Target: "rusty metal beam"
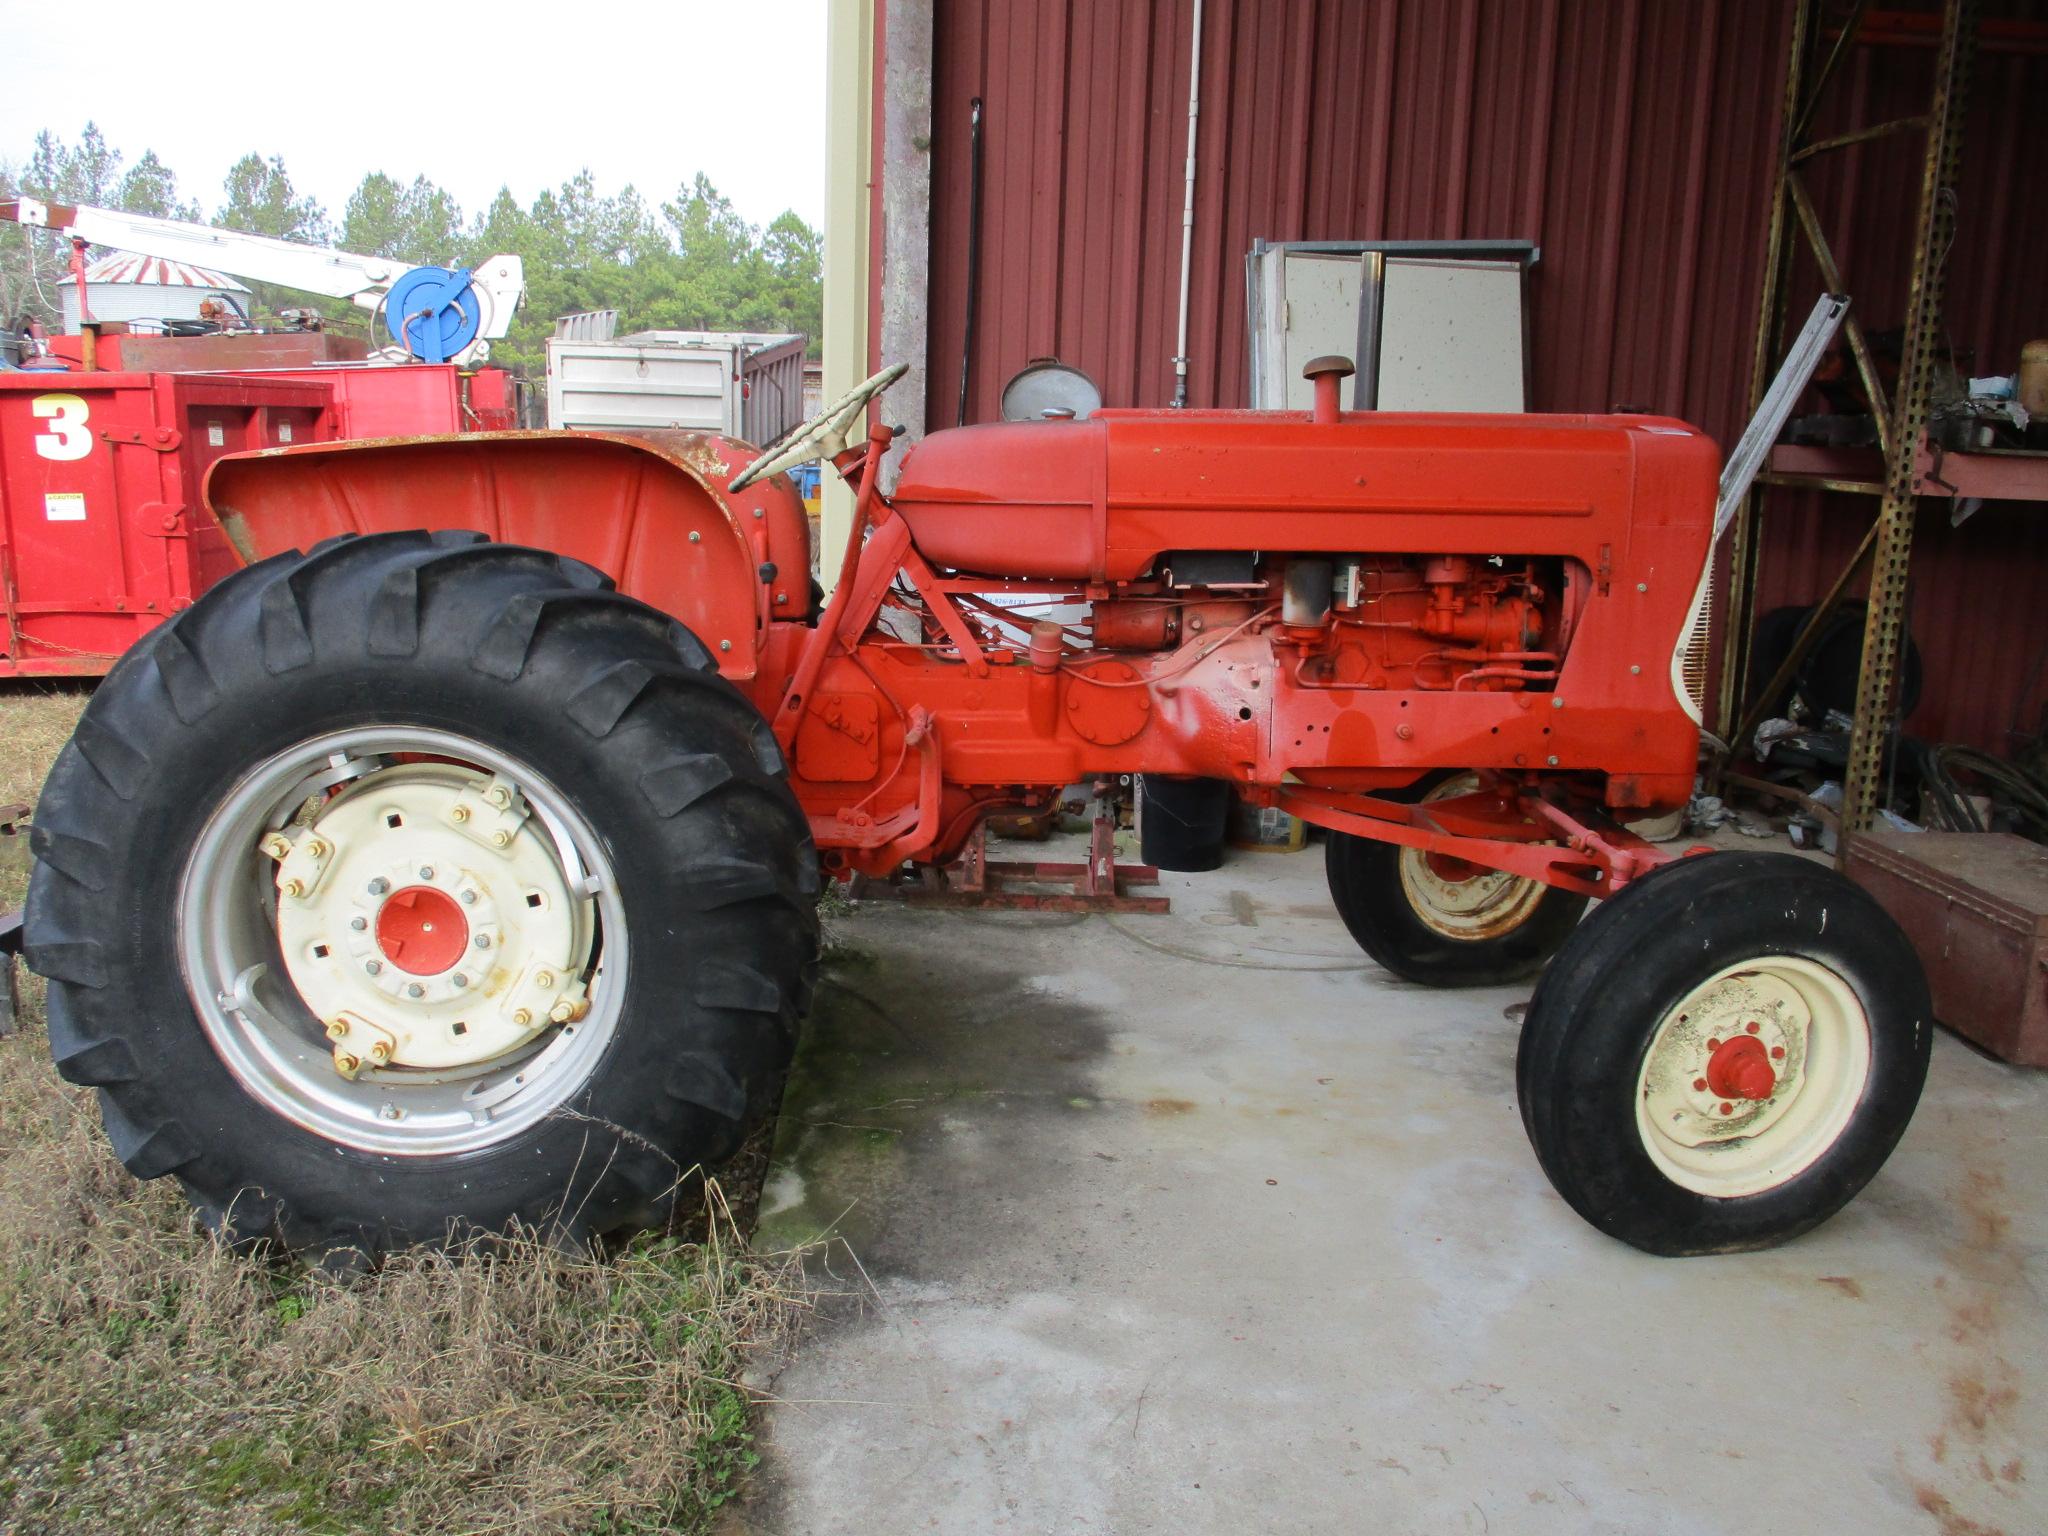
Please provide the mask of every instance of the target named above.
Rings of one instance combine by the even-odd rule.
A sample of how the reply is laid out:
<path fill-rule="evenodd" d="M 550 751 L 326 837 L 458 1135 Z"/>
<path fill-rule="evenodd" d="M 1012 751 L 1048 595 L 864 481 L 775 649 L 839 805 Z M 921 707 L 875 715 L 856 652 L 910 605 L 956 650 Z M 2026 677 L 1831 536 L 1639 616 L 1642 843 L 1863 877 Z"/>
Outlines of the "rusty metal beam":
<path fill-rule="evenodd" d="M 1947 0 L 1935 67 L 1901 355 L 1901 370 L 1889 428 L 1885 493 L 1881 502 L 1843 807 L 1843 845 L 1875 822 L 1881 763 L 1890 728 L 1904 621 L 1918 479 L 1917 451 L 1928 419 L 1933 361 L 1940 339 L 1945 262 L 1954 233 L 1954 188 L 1957 179 L 1977 17 L 1976 0 Z"/>
<path fill-rule="evenodd" d="M 1790 134 L 1792 141 L 1802 139 L 1811 125 L 1825 89 L 1836 68 L 1858 37 L 1870 0 L 1857 0 L 1856 5 L 1836 36 L 1828 54 L 1815 74 L 1810 91 L 1799 109 Z M 1808 0 L 1799 0 L 1802 20 L 1811 9 Z"/>
<path fill-rule="evenodd" d="M 1784 289 L 1789 269 L 1790 243 L 1786 238 L 1788 222 L 1786 181 L 1797 140 L 1802 68 L 1808 50 L 1812 0 L 1796 0 L 1784 82 L 1777 174 L 1773 190 L 1747 412 L 1753 417 L 1769 388 L 1777 342 L 1784 324 Z M 1741 706 L 1751 640 L 1755 586 L 1756 524 L 1762 511 L 1763 487 L 1752 484 L 1729 528 L 1730 563 L 1728 589 L 1723 611 L 1720 685 L 1715 714 L 1715 728 L 1725 740 Z"/>
<path fill-rule="evenodd" d="M 1849 293 L 1802 177 L 1794 170 L 1786 171 L 1785 184 L 1802 229 L 1829 293 Z M 1871 403 L 1881 452 L 1889 453 L 1891 428 L 1887 420 L 1886 395 L 1876 371 L 1874 356 L 1853 305 L 1843 324 L 1851 352 Z"/>
<path fill-rule="evenodd" d="M 1828 153 L 1908 130 L 1924 130 L 1928 122 L 1924 114 L 1892 120 L 1812 143 L 1796 151 L 1791 158 L 1794 164 Z"/>

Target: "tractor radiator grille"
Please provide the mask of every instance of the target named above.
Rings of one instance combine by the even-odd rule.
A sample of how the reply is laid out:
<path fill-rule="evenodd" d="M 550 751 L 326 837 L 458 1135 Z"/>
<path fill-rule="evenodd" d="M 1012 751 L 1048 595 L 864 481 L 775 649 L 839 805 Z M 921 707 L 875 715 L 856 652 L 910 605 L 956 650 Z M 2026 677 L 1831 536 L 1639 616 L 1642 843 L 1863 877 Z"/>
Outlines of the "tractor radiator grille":
<path fill-rule="evenodd" d="M 1706 704 L 1714 574 L 1713 563 L 1710 557 L 1673 657 L 1672 680 L 1675 691 L 1695 723 L 1703 723 Z"/>

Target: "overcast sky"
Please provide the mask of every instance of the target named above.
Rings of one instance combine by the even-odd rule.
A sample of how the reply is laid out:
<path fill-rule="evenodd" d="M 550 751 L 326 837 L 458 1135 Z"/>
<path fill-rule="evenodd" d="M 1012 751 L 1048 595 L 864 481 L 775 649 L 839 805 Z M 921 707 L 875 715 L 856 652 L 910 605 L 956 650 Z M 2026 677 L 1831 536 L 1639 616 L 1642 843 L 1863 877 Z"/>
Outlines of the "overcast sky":
<path fill-rule="evenodd" d="M 347 197 L 364 173 L 379 169 L 405 183 L 423 173 L 451 191 L 470 216 L 507 184 L 522 204 L 588 166 L 607 194 L 631 182 L 654 207 L 700 169 L 752 224 L 764 225 L 787 207 L 821 228 L 824 203 L 825 0 L 549 0 L 503 0 L 468 8 L 353 8 L 285 4 L 183 7 L 152 0 L 96 0 L 85 10 L 43 0 L 0 0 L 0 160 L 20 164 L 45 126 L 71 143 L 92 119 L 130 163 L 152 148 L 179 178 L 180 193 L 216 209 L 227 168 L 245 152 L 281 155 L 298 191 L 315 194 L 338 223 Z"/>

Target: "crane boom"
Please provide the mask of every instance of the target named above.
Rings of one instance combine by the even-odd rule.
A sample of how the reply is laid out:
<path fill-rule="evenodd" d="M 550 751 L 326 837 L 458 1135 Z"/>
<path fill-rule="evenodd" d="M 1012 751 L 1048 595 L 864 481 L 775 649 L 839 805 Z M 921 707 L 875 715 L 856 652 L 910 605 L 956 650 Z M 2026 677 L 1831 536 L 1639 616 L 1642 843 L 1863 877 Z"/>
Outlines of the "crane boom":
<path fill-rule="evenodd" d="M 346 300 L 373 311 L 383 307 L 386 295 L 413 271 L 436 271 L 409 267 L 402 262 L 210 226 L 84 205 L 65 205 L 24 197 L 0 202 L 0 220 L 49 229 L 76 241 L 209 268 L 235 276 Z M 438 303 L 457 303 L 465 294 L 476 294 L 476 338 L 487 339 L 505 336 L 524 294 L 523 263 L 517 255 L 499 254 L 460 274 L 468 287 L 446 282 L 431 294 Z M 408 339 L 407 316 L 401 315 L 390 324 L 395 336 Z"/>

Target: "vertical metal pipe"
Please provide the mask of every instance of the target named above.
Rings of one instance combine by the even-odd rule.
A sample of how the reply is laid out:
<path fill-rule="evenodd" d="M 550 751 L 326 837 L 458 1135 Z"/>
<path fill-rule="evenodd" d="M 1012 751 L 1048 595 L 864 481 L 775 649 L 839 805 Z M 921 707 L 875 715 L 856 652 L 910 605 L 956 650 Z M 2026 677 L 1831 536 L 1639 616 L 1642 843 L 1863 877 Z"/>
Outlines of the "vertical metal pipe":
<path fill-rule="evenodd" d="M 975 332 L 981 240 L 982 151 L 982 98 L 976 97 L 971 100 L 969 179 L 968 246 L 965 297 L 966 305 L 961 368 L 958 391 L 956 426 L 967 425 L 970 369 Z"/>
<path fill-rule="evenodd" d="M 1192 247 L 1195 213 L 1196 155 L 1199 102 L 1203 0 L 1194 0 L 1192 30 L 1180 285 L 1177 347 L 1174 359 L 1176 379 L 1173 407 L 1184 408 L 1187 403 L 1188 371 L 1188 334 Z"/>

